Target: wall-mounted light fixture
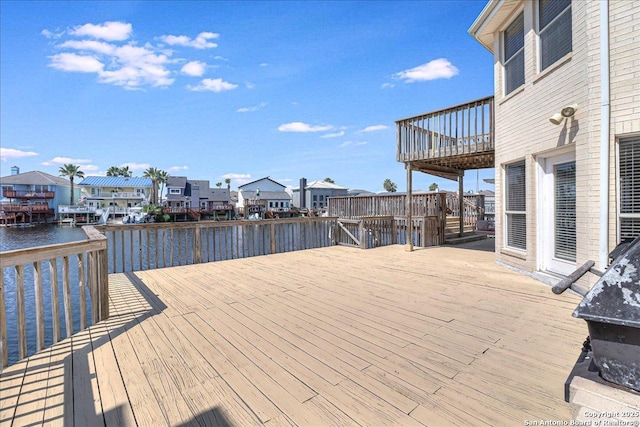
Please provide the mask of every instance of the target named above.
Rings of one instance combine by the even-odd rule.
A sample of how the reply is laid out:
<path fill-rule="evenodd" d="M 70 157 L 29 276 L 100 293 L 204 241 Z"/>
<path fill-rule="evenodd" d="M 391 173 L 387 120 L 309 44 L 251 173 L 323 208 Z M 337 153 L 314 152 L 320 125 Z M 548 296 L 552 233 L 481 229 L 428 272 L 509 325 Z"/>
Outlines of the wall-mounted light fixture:
<path fill-rule="evenodd" d="M 562 109 L 560 113 L 556 113 L 552 115 L 549 119 L 551 123 L 555 125 L 559 125 L 565 118 L 572 117 L 578 109 L 578 105 L 574 103 L 566 106 Z"/>
<path fill-rule="evenodd" d="M 550 117 L 549 121 L 555 125 L 559 125 L 564 119 L 564 118 L 561 113 L 555 113 L 554 115 Z"/>
<path fill-rule="evenodd" d="M 567 106 L 562 109 L 561 113 L 563 117 L 572 117 L 578 109 L 578 105 L 574 103 Z"/>

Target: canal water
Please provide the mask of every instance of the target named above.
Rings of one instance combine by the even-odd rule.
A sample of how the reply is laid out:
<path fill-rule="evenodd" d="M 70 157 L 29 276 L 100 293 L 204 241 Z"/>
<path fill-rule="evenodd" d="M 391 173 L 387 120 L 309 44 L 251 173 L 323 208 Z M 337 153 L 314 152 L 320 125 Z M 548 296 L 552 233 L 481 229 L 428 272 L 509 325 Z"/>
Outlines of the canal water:
<path fill-rule="evenodd" d="M 0 227 L 0 252 L 61 243 L 86 240 L 86 235 L 81 228 L 49 225 L 24 228 L 16 228 Z M 16 301 L 15 274 L 12 268 L 6 268 L 2 270 L 3 275 L 6 313 L 8 353 L 10 364 L 18 360 L 18 336 L 16 324 L 16 314 L 17 306 Z M 34 286 L 29 286 L 33 281 L 33 269 L 32 265 L 27 265 L 24 272 L 25 280 L 25 305 L 28 355 L 34 353 L 36 349 L 35 296 Z M 43 266 L 43 300 L 44 308 L 45 324 L 45 346 L 51 345 L 53 340 L 51 293 L 48 267 Z M 63 316 L 64 312 L 61 284 L 59 290 L 61 337 L 66 337 Z M 74 304 L 73 316 L 75 332 L 80 329 L 80 316 L 78 304 Z M 79 302 L 79 290 L 76 286 L 71 288 L 72 300 Z M 71 269 L 71 283 L 78 283 L 76 269 Z M 62 277 L 61 265 L 58 265 L 58 278 Z M 77 258 L 72 257 L 69 262 L 77 262 Z M 91 319 L 87 316 L 88 325 Z"/>

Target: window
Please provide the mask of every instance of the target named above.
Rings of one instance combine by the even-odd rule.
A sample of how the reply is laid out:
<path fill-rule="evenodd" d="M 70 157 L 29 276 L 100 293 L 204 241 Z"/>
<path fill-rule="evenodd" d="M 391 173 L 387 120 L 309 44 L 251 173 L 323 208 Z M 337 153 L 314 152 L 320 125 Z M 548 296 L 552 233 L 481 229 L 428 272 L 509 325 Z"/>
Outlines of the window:
<path fill-rule="evenodd" d="M 506 180 L 505 197 L 506 233 L 506 246 L 517 249 L 526 250 L 526 190 L 525 163 L 523 159 L 522 161 L 505 166 L 505 176 Z"/>
<path fill-rule="evenodd" d="M 555 187 L 555 202 L 554 229 L 555 235 L 554 254 L 556 258 L 563 260 L 574 262 L 576 261 L 576 163 L 573 161 L 567 163 L 559 164 L 554 166 Z"/>
<path fill-rule="evenodd" d="M 171 194 L 179 194 L 177 195 L 181 194 L 181 189 L 177 188 L 171 188 L 169 192 Z"/>
<path fill-rule="evenodd" d="M 619 210 L 620 240 L 636 237 L 640 235 L 640 137 L 620 140 L 619 147 L 619 169 L 620 191 Z"/>
<path fill-rule="evenodd" d="M 544 70 L 568 53 L 572 51 L 572 31 L 571 0 L 539 0 L 538 5 L 539 46 L 540 56 L 540 71 Z"/>
<path fill-rule="evenodd" d="M 313 201 L 317 201 L 318 200 L 318 196 L 317 195 L 313 195 Z"/>
<path fill-rule="evenodd" d="M 521 13 L 506 29 L 503 33 L 504 57 L 504 72 L 505 96 L 517 88 L 523 85 L 525 80 L 524 63 L 524 15 Z"/>

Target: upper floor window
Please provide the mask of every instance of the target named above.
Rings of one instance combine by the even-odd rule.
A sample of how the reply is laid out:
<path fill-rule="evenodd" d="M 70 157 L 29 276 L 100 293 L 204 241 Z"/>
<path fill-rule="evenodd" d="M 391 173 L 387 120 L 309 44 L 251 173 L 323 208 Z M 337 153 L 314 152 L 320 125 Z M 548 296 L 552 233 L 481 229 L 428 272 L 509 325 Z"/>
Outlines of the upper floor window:
<path fill-rule="evenodd" d="M 507 27 L 503 33 L 504 59 L 505 81 L 505 96 L 517 88 L 524 84 L 525 79 L 524 64 L 524 16 L 521 12 L 516 19 Z"/>
<path fill-rule="evenodd" d="M 169 194 L 181 194 L 181 189 L 177 188 L 171 188 L 169 192 Z"/>
<path fill-rule="evenodd" d="M 538 13 L 540 64 L 540 71 L 544 70 L 568 53 L 572 51 L 572 31 L 571 0 L 539 0 L 538 5 Z"/>

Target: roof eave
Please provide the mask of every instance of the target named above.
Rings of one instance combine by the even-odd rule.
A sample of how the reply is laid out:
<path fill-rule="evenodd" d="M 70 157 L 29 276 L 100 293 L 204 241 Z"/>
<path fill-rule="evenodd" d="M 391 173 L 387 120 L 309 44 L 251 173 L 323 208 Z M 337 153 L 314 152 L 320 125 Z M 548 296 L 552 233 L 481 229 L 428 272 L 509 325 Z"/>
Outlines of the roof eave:
<path fill-rule="evenodd" d="M 521 2 L 520 0 L 489 0 L 489 1 L 469 29 L 468 33 L 490 52 L 494 54 L 493 34 L 503 23 L 506 18 L 512 13 Z"/>

